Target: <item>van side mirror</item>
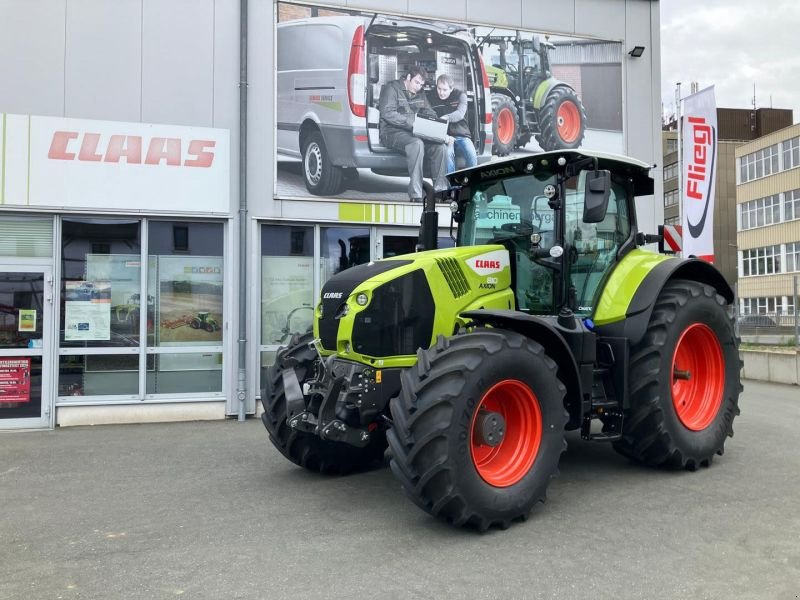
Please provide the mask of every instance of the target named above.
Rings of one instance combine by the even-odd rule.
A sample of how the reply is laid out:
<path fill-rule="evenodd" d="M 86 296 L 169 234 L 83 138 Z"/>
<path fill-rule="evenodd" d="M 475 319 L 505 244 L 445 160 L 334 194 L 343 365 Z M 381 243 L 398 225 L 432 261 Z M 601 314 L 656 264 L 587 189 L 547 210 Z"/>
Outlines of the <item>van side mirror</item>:
<path fill-rule="evenodd" d="M 607 212 L 610 194 L 611 173 L 607 170 L 586 171 L 583 223 L 598 223 L 603 221 Z"/>

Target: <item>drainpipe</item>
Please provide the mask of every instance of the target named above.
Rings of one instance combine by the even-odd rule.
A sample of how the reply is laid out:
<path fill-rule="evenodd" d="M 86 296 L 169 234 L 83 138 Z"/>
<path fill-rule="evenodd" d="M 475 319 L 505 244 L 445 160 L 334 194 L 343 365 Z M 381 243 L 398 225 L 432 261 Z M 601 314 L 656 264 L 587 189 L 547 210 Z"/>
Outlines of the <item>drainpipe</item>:
<path fill-rule="evenodd" d="M 247 38 L 248 0 L 240 0 L 240 44 L 239 121 L 239 290 L 238 372 L 237 396 L 238 402 L 238 422 L 244 422 L 246 417 L 247 383 L 246 371 L 247 361 L 247 304 L 248 294 L 246 293 L 248 257 L 247 252 L 247 197 L 246 193 L 247 137 Z"/>

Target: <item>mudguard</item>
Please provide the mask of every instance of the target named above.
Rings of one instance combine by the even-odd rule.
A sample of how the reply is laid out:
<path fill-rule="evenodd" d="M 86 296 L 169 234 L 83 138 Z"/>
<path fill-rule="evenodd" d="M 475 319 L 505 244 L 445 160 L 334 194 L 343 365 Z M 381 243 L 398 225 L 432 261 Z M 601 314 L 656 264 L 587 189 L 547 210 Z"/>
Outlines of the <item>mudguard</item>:
<path fill-rule="evenodd" d="M 687 279 L 710 285 L 731 304 L 734 300 L 733 291 L 721 273 L 711 264 L 698 259 L 683 259 L 661 255 L 639 249 L 635 249 L 626 255 L 612 273 L 605 287 L 593 319 L 598 335 L 627 338 L 632 347 L 642 339 L 645 332 L 656 301 L 667 281 L 674 279 Z"/>

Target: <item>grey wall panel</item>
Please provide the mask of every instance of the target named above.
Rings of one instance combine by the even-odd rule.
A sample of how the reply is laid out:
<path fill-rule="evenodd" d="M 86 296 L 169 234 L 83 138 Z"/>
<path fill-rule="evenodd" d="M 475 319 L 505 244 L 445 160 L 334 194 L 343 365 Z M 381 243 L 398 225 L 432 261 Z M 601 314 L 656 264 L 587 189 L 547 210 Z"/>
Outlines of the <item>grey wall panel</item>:
<path fill-rule="evenodd" d="M 386 11 L 398 13 L 404 13 L 408 12 L 408 0 L 347 0 L 344 6 L 356 8 L 379 11 Z"/>
<path fill-rule="evenodd" d="M 522 16 L 522 0 L 467 0 L 467 20 L 478 23 L 485 23 L 508 26 L 514 28 L 520 25 Z"/>
<path fill-rule="evenodd" d="M 213 125 L 214 27 L 214 0 L 143 0 L 142 69 L 142 121 L 183 125 L 209 126 Z"/>
<path fill-rule="evenodd" d="M 111 3 L 106 0 L 68 0 L 66 12 L 65 115 L 71 117 L 127 121 L 139 121 L 141 117 L 141 32 L 142 9 L 141 0 L 117 0 Z"/>
<path fill-rule="evenodd" d="M 408 0 L 408 10 L 410 14 L 422 16 L 435 17 L 444 20 L 462 22 L 467 20 L 467 5 L 466 0 L 459 0 L 447 3 L 432 2 L 431 0 Z"/>
<path fill-rule="evenodd" d="M 273 200 L 275 162 L 274 161 L 275 125 L 274 102 L 274 4 L 267 2 L 250 2 L 248 25 L 249 32 L 248 55 L 248 165 L 247 188 L 249 211 L 251 215 L 262 216 L 280 216 L 277 212 L 278 203 Z"/>
<path fill-rule="evenodd" d="M 212 127 L 230 130 L 231 212 L 238 210 L 239 160 L 239 30 L 240 23 L 239 3 L 229 0 L 215 0 L 214 13 L 213 104 Z"/>
<path fill-rule="evenodd" d="M 30 0 L 0 0 L 0 112 L 57 116 L 64 116 L 64 92 L 65 0 L 34 2 Z"/>
<path fill-rule="evenodd" d="M 652 3 L 638 0 L 575 0 L 575 33 L 610 39 L 621 39 L 625 37 L 626 25 L 626 5 L 641 4 L 647 6 Z M 647 36 L 647 29 L 642 32 Z"/>
<path fill-rule="evenodd" d="M 523 28 L 566 33 L 571 33 L 575 31 L 575 0 L 525 0 L 522 4 L 522 19 L 521 23 Z"/>

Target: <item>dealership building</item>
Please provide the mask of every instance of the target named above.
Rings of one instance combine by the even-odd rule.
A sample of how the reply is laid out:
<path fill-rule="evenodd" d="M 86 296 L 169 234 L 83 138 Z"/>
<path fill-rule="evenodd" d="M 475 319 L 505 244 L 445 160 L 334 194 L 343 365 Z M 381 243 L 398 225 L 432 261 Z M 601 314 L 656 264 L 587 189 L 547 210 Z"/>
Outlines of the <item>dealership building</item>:
<path fill-rule="evenodd" d="M 502 159 L 491 151 L 507 133 L 492 117 L 491 96 L 499 85 L 512 89 L 514 78 L 529 77 L 533 119 L 524 134 L 510 142 L 512 156 L 553 148 L 554 135 L 563 129 L 580 147 L 628 155 L 654 165 L 655 197 L 637 198 L 639 229 L 653 234 L 663 218 L 660 113 L 659 2 L 643 0 L 444 0 L 440 2 L 365 0 L 313 3 L 231 0 L 41 0 L 5 0 L 0 8 L 0 309 L 0 429 L 45 428 L 67 425 L 244 417 L 257 413 L 264 367 L 271 363 L 279 346 L 309 326 L 315 301 L 325 280 L 343 268 L 414 250 L 422 205 L 409 201 L 405 158 L 383 146 L 379 131 L 381 89 L 413 65 L 427 70 L 426 91 L 433 94 L 437 77 L 446 74 L 468 97 L 467 119 L 480 162 Z M 451 244 L 449 206 L 439 209 L 440 243 Z M 554 90 L 573 107 L 548 114 Z"/>

